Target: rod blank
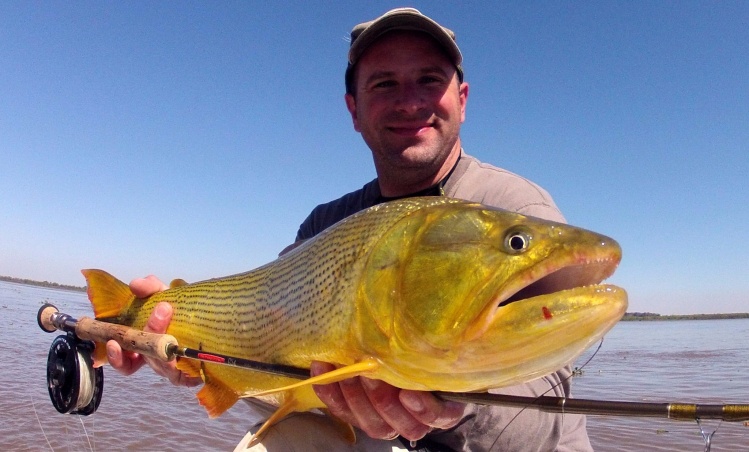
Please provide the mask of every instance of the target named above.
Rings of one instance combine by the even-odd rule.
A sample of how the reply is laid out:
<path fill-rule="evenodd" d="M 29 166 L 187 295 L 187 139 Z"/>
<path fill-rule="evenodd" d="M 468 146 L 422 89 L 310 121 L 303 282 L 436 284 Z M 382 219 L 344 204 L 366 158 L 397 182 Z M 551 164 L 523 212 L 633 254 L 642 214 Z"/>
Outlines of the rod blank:
<path fill-rule="evenodd" d="M 547 412 L 595 415 L 642 417 L 657 417 L 677 420 L 718 419 L 729 422 L 749 421 L 749 405 L 736 404 L 726 405 L 633 402 L 596 400 L 545 396 L 535 397 L 528 397 L 486 393 L 460 393 L 436 392 L 435 394 L 442 399 L 475 404 L 506 406 L 520 408 L 531 408 Z"/>

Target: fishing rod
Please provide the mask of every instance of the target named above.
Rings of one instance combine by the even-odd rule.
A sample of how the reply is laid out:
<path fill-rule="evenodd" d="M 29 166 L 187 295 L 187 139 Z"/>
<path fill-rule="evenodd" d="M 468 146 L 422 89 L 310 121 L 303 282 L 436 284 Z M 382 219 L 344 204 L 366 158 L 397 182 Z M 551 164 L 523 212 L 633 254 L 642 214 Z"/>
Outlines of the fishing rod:
<path fill-rule="evenodd" d="M 123 349 L 135 352 L 167 362 L 179 357 L 198 360 L 210 363 L 233 366 L 286 377 L 303 380 L 310 377 L 309 370 L 292 366 L 266 363 L 207 351 L 180 346 L 175 336 L 147 332 L 86 317 L 76 319 L 60 312 L 52 304 L 44 304 L 38 311 L 37 320 L 41 329 L 47 332 L 65 331 L 67 335 L 58 336 L 51 345 L 47 366 L 47 377 L 50 397 L 58 412 L 85 415 L 92 414 L 98 406 L 103 392 L 103 372 L 101 367 L 94 368 L 90 356 L 93 350 L 93 342 L 117 341 Z M 749 421 L 749 404 L 715 404 L 661 403 L 596 400 L 546 396 L 532 397 L 485 393 L 456 393 L 436 391 L 435 395 L 443 399 L 465 403 L 535 409 L 546 412 L 574 414 L 666 418 L 675 420 L 716 419 L 728 422 Z"/>
<path fill-rule="evenodd" d="M 177 339 L 173 335 L 151 333 L 121 325 L 100 321 L 87 317 L 76 319 L 69 315 L 62 313 L 52 304 L 46 303 L 40 307 L 37 316 L 37 323 L 43 331 L 50 333 L 60 330 L 68 334 L 56 337 L 50 348 L 47 364 L 47 380 L 50 399 L 58 412 L 85 415 L 94 413 L 100 403 L 103 391 L 103 367 L 94 368 L 91 357 L 95 342 L 105 343 L 109 340 L 115 340 L 123 349 L 168 362 L 180 357 L 218 364 L 230 365 L 256 371 L 298 379 L 310 378 L 309 370 L 278 364 L 272 364 L 179 346 Z"/>

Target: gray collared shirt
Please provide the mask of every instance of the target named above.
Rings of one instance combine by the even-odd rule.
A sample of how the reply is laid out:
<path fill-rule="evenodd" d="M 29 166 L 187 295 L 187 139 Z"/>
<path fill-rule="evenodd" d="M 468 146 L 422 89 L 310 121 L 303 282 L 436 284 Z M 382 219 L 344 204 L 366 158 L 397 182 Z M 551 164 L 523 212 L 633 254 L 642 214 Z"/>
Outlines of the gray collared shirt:
<path fill-rule="evenodd" d="M 435 443 L 453 450 L 470 451 L 498 450 L 505 451 L 557 451 L 561 452 L 592 451 L 586 430 L 585 416 L 570 414 L 563 415 L 547 413 L 536 410 L 471 405 L 461 423 L 452 429 L 434 432 L 426 436 L 426 443 Z M 481 203 L 486 205 L 558 222 L 566 221 L 547 191 L 531 181 L 509 171 L 483 163 L 461 151 L 458 162 L 447 178 L 440 185 L 445 196 Z M 345 217 L 383 201 L 376 178 L 356 191 L 347 194 L 336 200 L 317 206 L 301 225 L 297 234 L 297 240 L 308 239 Z M 571 370 L 569 366 L 549 375 L 524 384 L 490 391 L 498 393 L 533 397 L 542 395 L 569 397 Z"/>

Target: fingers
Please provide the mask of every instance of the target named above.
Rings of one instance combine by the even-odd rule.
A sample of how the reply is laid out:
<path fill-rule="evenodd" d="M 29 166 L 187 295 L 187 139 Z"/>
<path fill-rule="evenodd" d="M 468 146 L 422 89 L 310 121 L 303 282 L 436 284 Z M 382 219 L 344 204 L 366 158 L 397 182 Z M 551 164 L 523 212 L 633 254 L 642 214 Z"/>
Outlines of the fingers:
<path fill-rule="evenodd" d="M 149 276 L 132 280 L 129 285 L 132 293 L 140 298 L 144 298 L 154 294 L 154 293 L 168 289 L 168 286 L 153 275 L 149 275 Z"/>
<path fill-rule="evenodd" d="M 171 381 L 179 381 L 180 377 L 172 373 L 182 373 L 176 369 L 174 362 L 167 363 L 154 359 L 148 358 L 132 352 L 122 350 L 119 344 L 113 340 L 109 340 L 106 346 L 108 361 L 113 368 L 124 375 L 130 375 L 140 369 L 146 362 L 155 370 L 157 374 L 167 377 Z M 144 329 L 148 332 L 161 334 L 165 333 L 171 319 L 172 313 L 172 308 L 170 303 L 162 302 L 157 304 L 150 316 Z"/>
<path fill-rule="evenodd" d="M 161 302 L 156 305 L 151 314 L 144 329 L 144 331 L 153 333 L 164 334 L 166 331 L 171 320 L 173 312 L 172 306 L 166 302 Z"/>
<path fill-rule="evenodd" d="M 467 405 L 456 402 L 440 400 L 429 392 L 405 390 L 400 390 L 399 397 L 400 401 L 415 419 L 422 423 L 435 428 L 446 429 L 454 427 L 462 419 Z"/>
<path fill-rule="evenodd" d="M 359 426 L 357 419 L 353 414 L 341 390 L 340 384 L 335 383 L 324 385 L 313 385 L 313 388 L 318 397 L 324 402 L 332 414 L 344 421 L 352 425 Z M 311 375 L 316 376 L 336 369 L 334 365 L 328 363 L 313 361 L 311 364 Z"/>
<path fill-rule="evenodd" d="M 144 356 L 142 357 L 156 373 L 168 379 L 172 384 L 176 385 L 192 387 L 202 383 L 202 379 L 195 377 L 191 377 L 176 368 L 176 361 L 165 362 L 154 358 Z M 168 327 L 172 317 L 173 311 L 172 306 L 166 302 L 161 302 L 156 305 L 151 314 L 143 331 L 154 333 L 164 334 Z"/>
<path fill-rule="evenodd" d="M 382 418 L 387 425 L 392 427 L 398 435 L 410 440 L 417 440 L 423 437 L 432 430 L 431 426 L 423 423 L 418 420 L 404 407 L 399 398 L 400 389 L 379 380 L 361 378 L 362 385 L 365 389 L 366 395 L 377 414 Z"/>
<path fill-rule="evenodd" d="M 124 375 L 131 375 L 142 367 L 145 362 L 139 354 L 125 351 L 123 351 L 118 343 L 113 340 L 111 340 L 106 343 L 107 358 L 110 364 L 115 370 Z"/>
<path fill-rule="evenodd" d="M 167 362 L 122 350 L 119 344 L 114 341 L 108 341 L 107 346 L 108 359 L 113 368 L 125 375 L 129 375 L 137 371 L 146 363 L 158 374 L 168 379 L 172 384 L 191 387 L 202 384 L 202 379 L 197 377 L 191 377 L 177 369 L 175 361 Z M 172 317 L 173 311 L 172 306 L 166 302 L 160 302 L 154 308 L 143 331 L 161 334 L 166 332 Z M 130 284 L 130 290 L 136 297 L 145 298 L 168 288 L 164 283 L 151 274 L 145 278 L 135 279 Z"/>
<path fill-rule="evenodd" d="M 125 375 L 131 375 L 142 367 L 146 362 L 142 356 L 136 353 L 124 351 L 116 341 L 111 340 L 106 343 L 107 358 L 110 364 L 115 370 Z M 163 334 L 165 332 L 171 317 L 171 306 L 167 303 L 160 303 L 154 310 L 151 315 L 145 328 L 146 331 Z M 130 284 L 131 291 L 136 297 L 145 298 L 159 291 L 166 289 L 166 287 L 159 279 L 152 275 L 145 278 L 135 279 Z"/>
<path fill-rule="evenodd" d="M 398 432 L 383 419 L 372 405 L 358 377 L 354 377 L 334 384 L 312 386 L 316 393 L 326 405 L 332 414 L 350 424 L 358 427 L 368 434 L 371 438 L 391 439 L 397 436 Z M 317 375 L 336 369 L 331 363 L 313 362 L 311 366 L 312 376 Z"/>
<path fill-rule="evenodd" d="M 378 380 L 356 377 L 332 384 L 314 386 L 315 392 L 326 405 L 332 414 L 353 425 L 357 426 L 373 438 L 384 439 L 392 439 L 400 435 L 409 440 L 418 440 L 435 428 L 450 428 L 457 424 L 463 416 L 465 405 L 453 402 L 441 401 L 430 393 L 426 392 L 403 390 Z M 313 362 L 311 367 L 312 375 L 317 375 L 336 369 L 333 365 L 327 363 Z"/>

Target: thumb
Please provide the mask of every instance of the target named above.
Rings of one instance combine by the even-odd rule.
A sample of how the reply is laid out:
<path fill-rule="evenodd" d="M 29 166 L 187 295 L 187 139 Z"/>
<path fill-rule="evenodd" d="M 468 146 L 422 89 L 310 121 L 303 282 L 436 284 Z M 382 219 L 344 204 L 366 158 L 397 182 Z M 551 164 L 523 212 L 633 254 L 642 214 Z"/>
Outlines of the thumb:
<path fill-rule="evenodd" d="M 173 309 L 169 303 L 165 302 L 159 302 L 153 310 L 144 329 L 144 331 L 161 334 L 165 333 L 172 317 Z"/>

